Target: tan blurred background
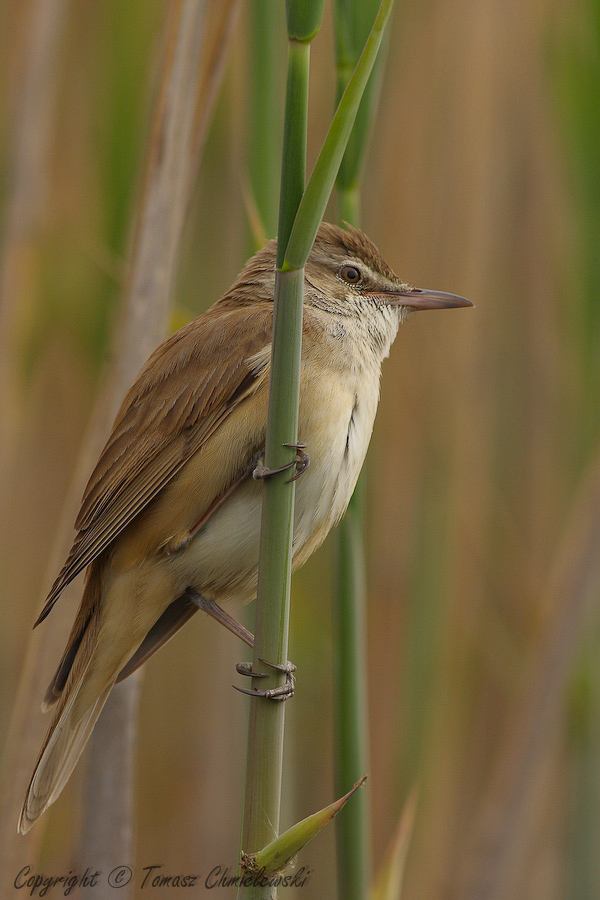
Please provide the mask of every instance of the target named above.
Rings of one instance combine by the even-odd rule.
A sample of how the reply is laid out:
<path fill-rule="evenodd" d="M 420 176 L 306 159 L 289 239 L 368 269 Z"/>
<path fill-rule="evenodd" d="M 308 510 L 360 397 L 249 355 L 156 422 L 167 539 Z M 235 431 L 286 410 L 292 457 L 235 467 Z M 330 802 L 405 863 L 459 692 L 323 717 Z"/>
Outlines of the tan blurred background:
<path fill-rule="evenodd" d="M 418 808 L 402 896 L 411 900 L 510 898 L 596 898 L 600 896 L 600 683 L 595 546 L 598 442 L 600 274 L 598 263 L 600 84 L 598 0 L 568 4 L 547 0 L 396 0 L 382 93 L 364 173 L 364 227 L 401 277 L 421 286 L 463 294 L 477 302 L 476 311 L 416 315 L 402 328 L 384 372 L 381 404 L 368 462 L 369 680 L 372 761 L 368 789 L 372 801 L 375 863 L 380 863 L 411 789 L 418 785 Z M 78 452 L 107 363 L 125 272 L 167 6 L 164 0 L 58 0 L 50 78 L 32 123 L 18 122 L 39 1 L 6 0 L 0 7 L 2 211 L 11 290 L 4 300 L 0 371 L 3 440 L 0 450 L 0 735 L 7 735 L 30 631 L 59 561 L 50 559 Z M 136 860 L 136 869 L 162 862 L 165 872 L 206 874 L 217 864 L 236 871 L 248 702 L 230 687 L 244 650 L 226 633 L 200 615 L 145 667 L 138 754 Z M 173 324 L 179 325 L 208 306 L 227 287 L 251 249 L 242 194 L 248 167 L 250 2 L 242 6 L 180 253 Z M 331 615 L 329 542 L 294 580 L 290 657 L 299 667 L 297 696 L 288 708 L 283 822 L 287 825 L 332 800 Z M 39 826 L 34 845 L 24 842 L 23 862 L 57 875 L 72 868 L 80 817 L 79 788 L 85 757 L 64 794 Z M 309 155 L 314 160 L 332 111 L 335 90 L 330 3 L 314 46 Z M 334 830 L 313 841 L 299 860 L 312 871 L 305 888 L 284 894 L 308 900 L 333 896 L 335 881 Z M 27 152 L 42 154 L 26 215 L 14 207 L 24 193 L 14 177 Z M 283 80 L 286 47 L 281 26 L 280 76 Z M 36 718 L 39 698 L 21 713 Z M 37 747 L 22 748 L 32 764 Z"/>

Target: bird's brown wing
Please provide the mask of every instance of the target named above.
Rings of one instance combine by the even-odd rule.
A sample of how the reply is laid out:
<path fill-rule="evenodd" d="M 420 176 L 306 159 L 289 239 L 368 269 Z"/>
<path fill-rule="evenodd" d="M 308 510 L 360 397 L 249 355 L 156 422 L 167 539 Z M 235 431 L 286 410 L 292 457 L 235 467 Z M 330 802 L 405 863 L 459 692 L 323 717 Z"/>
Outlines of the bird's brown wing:
<path fill-rule="evenodd" d="M 215 431 L 228 415 L 257 390 L 268 377 L 269 359 L 266 351 L 271 339 L 272 307 L 265 304 L 264 311 L 245 307 L 235 309 L 215 307 L 174 334 L 160 345 L 144 366 L 118 412 L 112 432 L 86 487 L 76 525 L 78 532 L 70 553 L 50 592 L 36 625 L 46 617 L 66 585 L 109 546 L 121 532 L 147 505 Z M 216 495 L 228 486 L 216 486 Z"/>

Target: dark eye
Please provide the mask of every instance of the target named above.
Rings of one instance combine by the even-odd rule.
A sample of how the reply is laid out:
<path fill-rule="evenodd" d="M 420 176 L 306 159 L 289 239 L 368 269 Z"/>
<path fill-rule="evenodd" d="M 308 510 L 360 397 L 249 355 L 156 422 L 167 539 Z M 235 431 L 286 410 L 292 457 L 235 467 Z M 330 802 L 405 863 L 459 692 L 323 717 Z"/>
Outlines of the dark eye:
<path fill-rule="evenodd" d="M 350 265 L 345 265 L 340 268 L 339 273 L 340 277 L 345 281 L 350 284 L 357 284 L 361 279 L 361 274 L 359 270 L 355 267 Z"/>

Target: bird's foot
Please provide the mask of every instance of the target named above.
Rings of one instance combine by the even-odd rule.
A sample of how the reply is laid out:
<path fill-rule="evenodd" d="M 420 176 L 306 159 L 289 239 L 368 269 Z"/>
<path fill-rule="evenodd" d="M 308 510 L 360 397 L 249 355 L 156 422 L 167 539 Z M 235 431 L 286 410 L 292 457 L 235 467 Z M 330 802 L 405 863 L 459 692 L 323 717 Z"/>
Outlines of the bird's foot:
<path fill-rule="evenodd" d="M 260 458 L 252 473 L 253 479 L 258 480 L 267 478 L 275 474 L 290 469 L 295 468 L 297 472 L 285 483 L 290 483 L 298 479 L 308 467 L 310 463 L 310 456 L 305 452 L 306 444 L 301 441 L 296 443 L 284 443 L 283 446 L 296 449 L 296 458 L 288 463 L 278 467 L 272 468 L 266 467 L 264 463 L 264 457 Z"/>
<path fill-rule="evenodd" d="M 274 664 L 260 658 L 262 663 L 286 675 L 286 680 L 284 684 L 272 689 L 258 690 L 248 690 L 234 686 L 235 689 L 250 696 L 279 701 L 284 701 L 290 698 L 294 695 L 295 687 L 295 678 L 293 673 L 296 671 L 296 666 L 290 662 L 283 664 Z M 253 671 L 251 663 L 245 662 L 236 664 L 236 671 L 240 674 L 248 677 L 259 678 L 269 677 L 267 673 Z"/>

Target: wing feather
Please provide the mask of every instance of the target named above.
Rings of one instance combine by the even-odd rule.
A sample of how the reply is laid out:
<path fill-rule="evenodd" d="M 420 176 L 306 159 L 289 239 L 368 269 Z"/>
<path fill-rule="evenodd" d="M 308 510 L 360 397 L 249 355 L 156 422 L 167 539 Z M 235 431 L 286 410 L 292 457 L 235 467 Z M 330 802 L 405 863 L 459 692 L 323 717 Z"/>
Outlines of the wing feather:
<path fill-rule="evenodd" d="M 150 502 L 197 451 L 234 409 L 257 389 L 268 376 L 268 355 L 264 351 L 271 339 L 272 305 L 220 309 L 218 304 L 163 342 L 145 364 L 119 410 L 110 436 L 86 487 L 76 525 L 78 533 L 64 566 L 52 587 L 36 625 L 46 617 L 66 585 L 107 548 L 122 531 Z"/>

